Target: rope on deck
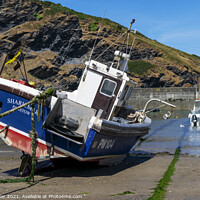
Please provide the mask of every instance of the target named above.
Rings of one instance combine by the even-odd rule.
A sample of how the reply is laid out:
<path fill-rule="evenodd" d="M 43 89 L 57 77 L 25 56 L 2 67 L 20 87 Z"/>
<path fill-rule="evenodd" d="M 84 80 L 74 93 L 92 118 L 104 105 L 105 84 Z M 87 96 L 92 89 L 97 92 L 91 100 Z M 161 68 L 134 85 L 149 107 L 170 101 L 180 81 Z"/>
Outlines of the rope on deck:
<path fill-rule="evenodd" d="M 31 124 L 32 128 L 31 132 L 32 142 L 32 165 L 31 172 L 28 177 L 16 179 L 8 179 L 0 180 L 0 183 L 13 183 L 22 182 L 26 182 L 30 183 L 32 179 L 33 183 L 34 181 L 34 177 L 36 165 L 36 137 L 35 124 L 34 113 L 35 103 L 38 103 L 38 121 L 40 121 L 40 117 L 41 117 L 43 113 L 43 109 L 44 103 L 48 96 L 52 95 L 54 88 L 49 88 L 44 92 L 43 92 L 36 96 L 30 101 L 16 108 L 10 110 L 1 114 L 0 113 L 0 118 L 4 117 L 18 110 L 31 104 Z"/>

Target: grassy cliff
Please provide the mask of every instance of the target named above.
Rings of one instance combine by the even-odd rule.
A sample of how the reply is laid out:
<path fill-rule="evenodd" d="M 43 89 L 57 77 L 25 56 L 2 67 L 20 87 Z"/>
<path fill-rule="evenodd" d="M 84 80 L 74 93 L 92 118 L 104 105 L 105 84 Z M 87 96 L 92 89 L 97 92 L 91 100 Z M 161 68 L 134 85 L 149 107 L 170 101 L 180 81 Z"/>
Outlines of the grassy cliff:
<path fill-rule="evenodd" d="M 2 7 L 2 13 L 0 25 L 3 31 L 0 34 L 0 54 L 7 52 L 10 47 L 18 40 L 22 41 L 23 45 L 23 50 L 25 54 L 25 63 L 27 67 L 29 77 L 37 82 L 42 82 L 45 84 L 52 84 L 52 82 L 61 82 L 68 81 L 68 75 L 73 68 L 83 68 L 82 62 L 88 58 L 95 41 L 98 41 L 92 58 L 95 58 L 119 37 L 123 33 L 128 29 L 119 24 L 108 19 L 87 15 L 48 1 L 32 0 L 27 0 L 23 1 L 17 0 L 6 0 Z M 131 33 L 129 44 L 131 47 L 131 38 L 136 37 L 134 46 L 132 50 L 129 66 L 130 75 L 134 81 L 138 82 L 138 86 L 145 87 L 160 87 L 160 85 L 167 87 L 173 86 L 182 87 L 191 87 L 198 83 L 198 79 L 200 72 L 200 57 L 186 53 L 162 44 L 145 36 L 138 31 L 135 36 Z M 109 63 L 113 58 L 113 51 L 117 49 L 123 43 L 123 39 L 119 39 L 105 55 L 101 57 L 99 61 Z M 13 74 L 11 69 L 7 69 L 4 76 L 8 78 Z M 42 81 L 43 73 L 48 74 Z M 156 78 L 156 84 L 148 84 L 155 80 Z M 19 72 L 15 77 L 20 76 Z M 99 36 L 96 35 L 99 30 Z"/>

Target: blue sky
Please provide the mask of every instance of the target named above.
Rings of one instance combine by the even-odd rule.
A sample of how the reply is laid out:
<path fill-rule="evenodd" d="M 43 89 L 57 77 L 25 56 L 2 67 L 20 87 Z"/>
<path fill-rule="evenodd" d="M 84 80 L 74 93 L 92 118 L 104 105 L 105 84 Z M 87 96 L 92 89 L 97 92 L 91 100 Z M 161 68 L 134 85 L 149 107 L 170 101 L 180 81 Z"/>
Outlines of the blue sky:
<path fill-rule="evenodd" d="M 106 17 L 124 26 L 128 27 L 132 19 L 136 19 L 135 23 L 132 28 L 137 30 L 146 36 L 150 38 L 158 41 L 166 45 L 170 46 L 188 53 L 193 54 L 200 56 L 200 0 L 50 0 L 55 3 L 59 3 L 63 6 L 65 6 L 77 11 L 94 16 L 103 17 L 106 9 Z"/>

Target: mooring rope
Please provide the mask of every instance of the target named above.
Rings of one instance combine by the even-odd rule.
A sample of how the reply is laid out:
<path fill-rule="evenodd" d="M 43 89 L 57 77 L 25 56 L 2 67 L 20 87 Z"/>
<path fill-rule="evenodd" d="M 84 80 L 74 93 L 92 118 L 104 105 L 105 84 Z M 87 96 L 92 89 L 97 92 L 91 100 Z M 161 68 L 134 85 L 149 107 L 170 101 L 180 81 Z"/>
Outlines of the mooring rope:
<path fill-rule="evenodd" d="M 41 105 L 41 101 L 42 100 L 38 99 L 38 114 L 37 117 L 39 123 L 40 121 L 40 111 Z"/>
<path fill-rule="evenodd" d="M 32 141 L 32 165 L 31 172 L 29 176 L 30 180 L 32 179 L 34 183 L 34 176 L 36 165 L 36 136 L 35 125 L 34 114 L 34 110 L 35 106 L 33 102 L 31 105 L 31 123 L 32 129 L 31 133 Z"/>
<path fill-rule="evenodd" d="M 43 110 L 43 108 L 44 100 L 50 95 L 53 93 L 54 89 L 55 88 L 49 88 L 44 92 L 43 92 L 36 96 L 30 101 L 13 109 L 12 109 L 1 114 L 0 113 L 0 118 L 4 117 L 16 111 L 29 105 L 30 104 L 38 102 L 39 100 L 43 100 L 41 104 L 43 105 L 41 106 Z M 39 110 L 38 112 L 40 113 Z"/>
<path fill-rule="evenodd" d="M 32 139 L 32 163 L 31 172 L 28 177 L 17 179 L 8 179 L 0 180 L 0 183 L 8 183 L 25 182 L 29 182 L 32 180 L 34 183 L 34 177 L 36 166 L 36 142 L 37 136 L 36 138 L 35 124 L 34 113 L 35 103 L 38 103 L 38 115 L 40 115 L 39 120 L 43 112 L 43 109 L 44 103 L 48 96 L 52 94 L 54 90 L 53 88 L 50 88 L 45 91 L 46 92 L 41 93 L 33 98 L 32 100 L 18 107 L 4 113 L 0 114 L 0 118 L 1 118 L 10 114 L 22 108 L 27 106 L 27 105 L 31 104 L 31 124 L 32 130 L 30 131 Z M 40 111 L 39 109 L 40 107 Z"/>

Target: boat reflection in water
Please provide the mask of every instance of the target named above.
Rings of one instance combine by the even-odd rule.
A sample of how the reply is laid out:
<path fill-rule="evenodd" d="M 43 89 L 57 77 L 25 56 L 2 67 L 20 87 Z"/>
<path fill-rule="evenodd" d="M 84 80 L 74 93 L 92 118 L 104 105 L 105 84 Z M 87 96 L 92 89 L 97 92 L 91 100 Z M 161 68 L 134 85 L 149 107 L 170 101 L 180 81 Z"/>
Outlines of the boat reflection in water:
<path fill-rule="evenodd" d="M 190 125 L 193 127 L 199 127 L 200 125 L 200 100 L 195 100 L 193 108 L 190 112 L 188 116 L 188 117 L 190 120 Z"/>

